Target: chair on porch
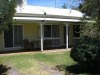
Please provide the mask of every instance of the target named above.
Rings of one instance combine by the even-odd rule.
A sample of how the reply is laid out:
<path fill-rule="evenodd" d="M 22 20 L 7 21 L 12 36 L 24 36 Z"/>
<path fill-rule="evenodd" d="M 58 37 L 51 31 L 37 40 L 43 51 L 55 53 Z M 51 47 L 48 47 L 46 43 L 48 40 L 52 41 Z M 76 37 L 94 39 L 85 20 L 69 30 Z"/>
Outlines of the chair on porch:
<path fill-rule="evenodd" d="M 23 45 L 25 50 L 34 49 L 34 43 L 33 42 L 29 42 L 29 40 L 28 39 L 24 39 L 23 41 Z"/>

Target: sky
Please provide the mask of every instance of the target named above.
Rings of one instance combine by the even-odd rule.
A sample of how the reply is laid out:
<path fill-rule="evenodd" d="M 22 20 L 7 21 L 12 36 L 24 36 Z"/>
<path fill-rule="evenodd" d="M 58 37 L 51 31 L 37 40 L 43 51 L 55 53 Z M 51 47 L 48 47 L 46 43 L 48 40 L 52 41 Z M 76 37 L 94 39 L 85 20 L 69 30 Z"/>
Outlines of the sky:
<path fill-rule="evenodd" d="M 65 2 L 67 4 L 67 8 L 71 8 L 73 6 L 77 6 L 78 4 L 72 1 L 75 1 L 73 0 L 27 0 L 28 4 L 30 5 L 41 6 L 52 7 L 61 8 Z M 56 1 L 56 5 L 55 3 Z"/>

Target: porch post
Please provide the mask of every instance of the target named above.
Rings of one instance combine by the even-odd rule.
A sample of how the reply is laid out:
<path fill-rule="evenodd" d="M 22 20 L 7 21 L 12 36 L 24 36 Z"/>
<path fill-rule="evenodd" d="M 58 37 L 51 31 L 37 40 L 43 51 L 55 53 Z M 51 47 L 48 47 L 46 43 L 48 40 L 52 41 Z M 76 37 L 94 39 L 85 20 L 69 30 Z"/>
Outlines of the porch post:
<path fill-rule="evenodd" d="M 66 49 L 68 49 L 68 24 L 66 24 Z"/>
<path fill-rule="evenodd" d="M 41 39 L 41 51 L 43 51 L 43 25 L 44 24 L 40 23 L 40 31 L 41 35 L 40 33 Z"/>

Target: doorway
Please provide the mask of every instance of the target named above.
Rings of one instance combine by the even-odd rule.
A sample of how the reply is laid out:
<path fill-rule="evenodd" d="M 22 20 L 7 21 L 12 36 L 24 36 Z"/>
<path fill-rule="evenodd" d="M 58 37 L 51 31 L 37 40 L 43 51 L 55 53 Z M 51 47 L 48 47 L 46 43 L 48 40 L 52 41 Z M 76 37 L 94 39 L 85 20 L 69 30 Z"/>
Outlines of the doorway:
<path fill-rule="evenodd" d="M 22 47 L 23 45 L 23 26 L 21 25 L 13 25 L 15 26 L 9 25 L 9 30 L 5 31 L 4 32 L 4 46 L 5 48 L 16 47 Z"/>

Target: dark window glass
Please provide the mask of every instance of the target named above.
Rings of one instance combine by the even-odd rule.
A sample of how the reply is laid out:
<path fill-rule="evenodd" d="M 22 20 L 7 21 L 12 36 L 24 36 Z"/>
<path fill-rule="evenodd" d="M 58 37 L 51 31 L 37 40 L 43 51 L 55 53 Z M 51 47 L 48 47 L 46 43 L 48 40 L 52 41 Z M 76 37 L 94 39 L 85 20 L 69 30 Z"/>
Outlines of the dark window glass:
<path fill-rule="evenodd" d="M 59 37 L 59 25 L 45 25 L 44 28 L 44 37 L 51 37 L 56 38 L 54 37 Z"/>
<path fill-rule="evenodd" d="M 59 37 L 59 25 L 55 25 L 53 26 L 52 27 L 52 37 Z"/>
<path fill-rule="evenodd" d="M 44 37 L 51 37 L 51 25 L 45 25 L 44 28 Z"/>
<path fill-rule="evenodd" d="M 21 47 L 23 44 L 23 29 L 22 25 L 15 25 L 14 28 L 14 46 L 17 47 Z"/>
<path fill-rule="evenodd" d="M 52 45 L 56 45 L 54 46 L 59 45 L 60 45 L 60 40 L 58 39 L 53 39 L 52 41 Z"/>
<path fill-rule="evenodd" d="M 73 31 L 74 37 L 80 37 L 80 25 L 74 25 L 73 27 Z"/>

